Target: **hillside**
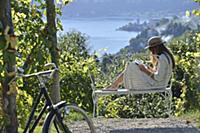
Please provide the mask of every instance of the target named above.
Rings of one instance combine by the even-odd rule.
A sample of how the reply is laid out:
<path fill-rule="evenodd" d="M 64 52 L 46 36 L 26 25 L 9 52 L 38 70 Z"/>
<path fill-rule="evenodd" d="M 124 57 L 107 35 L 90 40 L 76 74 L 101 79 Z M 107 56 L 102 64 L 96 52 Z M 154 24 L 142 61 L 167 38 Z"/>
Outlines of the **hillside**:
<path fill-rule="evenodd" d="M 155 35 L 159 35 L 162 36 L 167 42 L 170 38 L 175 37 L 177 37 L 188 31 L 191 31 L 200 30 L 200 18 L 198 17 L 192 16 L 194 17 L 178 17 L 168 18 L 164 18 L 154 21 L 153 20 L 148 22 L 145 26 L 144 30 L 142 30 L 140 34 L 139 34 L 134 38 L 133 38 L 129 41 L 129 45 L 124 48 L 121 49 L 117 54 L 117 55 L 124 54 L 132 54 L 136 52 L 139 52 L 144 49 L 144 48 L 147 44 L 146 43 L 148 38 Z M 124 27 L 128 28 L 129 27 L 126 27 L 131 25 L 127 25 Z M 131 28 L 126 31 L 129 31 L 129 33 Z"/>
<path fill-rule="evenodd" d="M 97 0 L 74 0 L 73 2 L 66 6 L 63 10 L 63 17 L 67 18 L 76 17 L 80 18 L 85 17 L 99 17 L 120 16 L 131 16 L 140 17 L 142 16 L 146 18 L 148 17 L 157 16 L 163 16 L 175 14 L 180 14 L 184 12 L 188 9 L 193 9 L 198 8 L 198 4 L 197 4 L 191 0 L 175 0 L 177 1 L 171 0 L 153 0 L 149 1 L 145 0 Z"/>

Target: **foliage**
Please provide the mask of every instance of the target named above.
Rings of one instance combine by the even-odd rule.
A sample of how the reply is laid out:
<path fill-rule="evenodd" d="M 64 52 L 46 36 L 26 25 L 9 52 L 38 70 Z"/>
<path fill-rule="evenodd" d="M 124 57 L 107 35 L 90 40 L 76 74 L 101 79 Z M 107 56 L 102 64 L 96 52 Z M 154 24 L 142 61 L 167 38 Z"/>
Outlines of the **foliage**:
<path fill-rule="evenodd" d="M 60 72 L 61 78 L 61 91 L 62 99 L 64 99 L 69 103 L 75 103 L 82 107 L 84 109 L 88 111 L 92 111 L 92 89 L 90 85 L 91 81 L 90 80 L 90 76 L 88 75 L 94 75 L 96 72 L 96 64 L 95 60 L 92 55 L 91 57 L 88 52 L 89 50 L 86 45 L 87 37 L 79 32 L 70 32 L 65 35 L 61 36 L 59 40 L 59 44 L 62 50 L 61 53 L 61 58 L 60 62 L 61 62 L 60 66 L 61 74 Z"/>
<path fill-rule="evenodd" d="M 13 21 L 15 32 L 15 33 L 18 37 L 19 42 L 18 43 L 18 53 L 20 54 L 20 58 L 17 59 L 17 65 L 18 67 L 22 67 L 25 69 L 25 73 L 29 73 L 37 71 L 42 69 L 44 64 L 48 61 L 48 50 L 44 42 L 46 42 L 45 39 L 46 34 L 44 28 L 46 24 L 45 23 L 43 19 L 44 16 L 45 6 L 44 2 L 40 1 L 41 0 L 36 0 L 37 4 L 38 5 L 34 4 L 31 5 L 31 1 L 18 0 L 14 0 L 13 2 L 12 0 L 12 11 Z M 38 88 L 37 86 L 37 82 L 33 79 L 25 79 L 24 82 L 20 82 L 18 83 L 19 87 L 19 93 L 17 97 L 17 108 L 19 124 L 20 127 L 24 127 L 26 121 L 30 112 L 30 110 L 33 97 L 35 97 L 37 90 L 33 88 Z M 24 106 L 28 106 L 25 109 Z"/>
<path fill-rule="evenodd" d="M 38 71 L 43 70 L 43 65 L 50 61 L 49 55 L 49 47 L 46 40 L 47 33 L 46 30 L 46 22 L 44 21 L 45 15 L 45 5 L 44 1 L 36 0 L 35 3 L 29 3 L 32 1 L 17 0 L 19 1 L 12 1 L 12 8 L 13 21 L 15 28 L 15 32 L 18 36 L 19 43 L 18 44 L 18 52 L 21 57 L 17 61 L 17 65 L 21 66 L 25 69 L 25 73 L 30 73 Z M 78 104 L 82 106 L 88 110 L 91 110 L 92 106 L 91 99 L 91 93 L 90 82 L 88 74 L 89 70 L 89 64 L 92 68 L 93 57 L 89 58 L 88 50 L 86 47 L 85 38 L 78 33 L 68 34 L 66 42 L 61 42 L 61 61 L 62 65 L 60 66 L 61 70 L 61 87 L 63 87 L 61 94 L 63 99 L 67 100 L 67 102 L 73 102 Z M 20 91 L 17 99 L 18 113 L 19 123 L 21 127 L 23 127 L 30 111 L 30 104 L 32 100 L 38 93 L 38 86 L 37 81 L 34 77 L 30 79 L 23 79 L 23 82 L 19 82 L 19 87 Z M 62 29 L 61 21 L 57 18 L 57 30 Z M 57 7 L 56 12 L 61 15 L 60 7 Z M 70 89 L 74 89 L 74 88 L 78 90 L 71 93 Z M 39 106 L 39 110 L 43 104 L 42 103 Z M 25 104 L 28 108 L 23 108 Z M 69 49 L 71 52 L 67 53 Z"/>
<path fill-rule="evenodd" d="M 95 61 L 94 63 L 93 57 L 90 57 L 88 51 L 86 43 L 86 37 L 77 32 L 78 33 L 68 33 L 64 36 L 61 36 L 60 40 L 59 40 L 61 60 L 60 70 L 61 78 L 61 91 L 62 99 L 65 99 L 69 103 L 74 103 L 78 104 L 89 111 L 92 109 L 91 96 L 92 91 L 90 86 L 89 71 L 93 72 Z M 37 4 L 33 4 L 30 9 L 30 3 L 22 1 L 15 1 L 19 3 L 13 5 L 14 10 L 12 14 L 16 14 L 13 16 L 16 32 L 19 36 L 19 41 L 20 39 L 18 50 L 22 57 L 18 61 L 18 66 L 24 64 L 25 72 L 28 73 L 43 70 L 43 65 L 50 61 L 48 45 L 46 39 L 46 24 L 43 19 L 45 10 L 44 2 L 38 0 Z M 22 95 L 26 96 L 26 92 L 29 98 L 30 94 L 32 98 L 37 95 L 38 87 L 37 81 L 33 78 L 34 79 L 24 79 L 24 83 L 20 83 L 20 89 L 25 91 Z M 27 108 L 29 111 L 25 110 L 21 105 L 23 101 L 23 104 L 28 106 L 26 100 L 18 101 L 19 111 L 22 111 L 18 116 L 20 118 L 24 115 L 23 121 L 24 120 L 26 120 L 27 116 L 30 111 L 30 108 Z M 57 21 L 58 28 L 62 28 L 60 21 Z M 23 128 L 24 123 L 21 119 L 19 119 L 20 124 Z M 42 104 L 38 107 L 41 108 Z M 29 88 L 35 88 L 33 89 L 27 89 Z M 58 11 L 57 13 L 62 13 Z M 91 71 L 88 69 L 91 68 Z"/>
<path fill-rule="evenodd" d="M 18 50 L 17 48 L 19 58 L 17 60 L 17 66 L 23 67 L 25 69 L 25 73 L 30 73 L 38 71 L 43 70 L 43 65 L 48 62 L 50 61 L 49 55 L 49 47 L 46 40 L 47 40 L 46 21 L 45 23 L 46 11 L 45 7 L 46 9 L 45 1 L 37 0 L 32 1 L 30 0 L 13 0 L 11 1 L 12 7 L 12 15 L 15 32 L 15 33 L 18 37 Z M 28 114 L 29 114 L 30 110 L 30 108 L 24 108 L 24 104 L 28 106 L 31 101 L 31 98 L 36 96 L 38 90 L 34 89 L 39 87 L 38 86 L 36 80 L 32 79 L 25 79 L 24 82 L 20 82 L 19 85 L 19 90 L 20 88 L 19 94 L 17 100 L 19 124 L 21 126 L 23 126 Z M 0 66 L 1 77 L 4 73 L 1 71 L 3 70 L 2 57 L 2 53 L 0 53 L 0 59 L 1 67 Z M 57 15 L 62 15 L 60 8 L 61 4 L 57 4 L 56 11 Z M 63 29 L 62 28 L 61 21 L 57 18 L 56 23 L 57 21 L 57 30 Z M 59 2 L 66 4 L 71 1 L 69 0 L 64 0 Z M 20 100 L 23 99 L 25 100 Z"/>
<path fill-rule="evenodd" d="M 101 97 L 99 100 L 99 105 L 100 110 L 99 111 L 100 115 L 104 115 L 105 117 L 109 117 L 113 118 L 113 117 L 132 118 L 144 118 L 144 117 L 148 118 L 155 117 L 153 118 L 160 117 L 166 117 L 167 115 L 166 113 L 167 109 L 164 105 L 164 99 L 158 94 L 151 95 L 147 94 L 141 95 L 134 95 L 126 96 L 128 95 L 120 96 L 111 96 Z"/>
<path fill-rule="evenodd" d="M 33 98 L 31 97 L 32 96 L 26 93 L 28 92 L 21 90 L 18 91 L 17 100 L 18 102 L 17 105 L 18 110 L 17 108 L 18 119 L 20 123 L 19 123 L 20 125 L 18 126 L 24 128 L 24 126 L 26 123 L 27 119 L 24 118 L 28 118 L 28 114 L 29 114 L 31 109 Z"/>
<path fill-rule="evenodd" d="M 199 16 L 200 16 L 200 10 L 198 9 L 194 10 L 193 9 L 192 14 Z M 199 4 L 200 4 L 200 0 L 193 0 L 196 2 Z"/>
<path fill-rule="evenodd" d="M 22 62 L 28 63 L 28 65 L 31 65 L 31 68 L 25 68 L 27 72 L 28 71 L 34 70 L 41 69 L 41 65 L 44 64 L 47 59 L 48 55 L 48 49 L 46 49 L 47 46 L 45 45 L 46 35 L 47 34 L 45 30 L 46 24 L 43 19 L 45 10 L 45 3 L 40 1 L 37 1 L 37 5 L 35 4 L 31 5 L 30 1 L 26 1 L 20 0 L 18 1 L 13 1 L 12 5 L 13 9 L 12 11 L 13 21 L 16 30 L 15 33 L 19 36 L 18 39 L 19 40 L 18 47 L 18 51 L 21 55 L 21 56 L 20 60 L 18 60 L 18 65 L 22 65 Z M 27 55 L 31 55 L 31 59 L 27 60 Z"/>
<path fill-rule="evenodd" d="M 199 67 L 200 61 L 199 63 L 200 44 L 197 40 L 196 42 L 196 37 L 198 37 L 198 34 L 195 34 L 189 33 L 187 34 L 181 38 L 173 40 L 170 46 L 176 57 L 176 71 L 175 76 L 176 74 L 176 79 L 174 85 L 174 95 L 176 102 L 176 115 L 178 115 L 182 113 L 186 110 L 187 111 L 193 109 L 199 109 L 200 105 L 199 104 L 200 97 L 199 84 L 199 80 L 198 80 L 200 75 L 199 71 Z"/>
<path fill-rule="evenodd" d="M 195 15 L 200 16 L 200 10 L 198 9 L 194 9 L 191 11 L 187 10 L 185 13 L 187 17 L 188 16 Z M 192 0 L 194 1 L 199 4 L 200 4 L 200 0 Z"/>

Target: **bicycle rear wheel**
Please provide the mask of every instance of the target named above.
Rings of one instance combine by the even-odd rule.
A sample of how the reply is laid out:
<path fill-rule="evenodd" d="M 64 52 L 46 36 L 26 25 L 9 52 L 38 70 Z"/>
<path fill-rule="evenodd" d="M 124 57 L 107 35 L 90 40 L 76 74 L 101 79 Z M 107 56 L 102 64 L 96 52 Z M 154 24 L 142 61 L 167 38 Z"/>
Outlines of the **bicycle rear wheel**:
<path fill-rule="evenodd" d="M 47 133 L 64 133 L 62 132 L 71 133 L 95 133 L 95 129 L 92 121 L 87 115 L 85 111 L 78 107 L 73 105 L 67 105 L 60 108 L 58 113 L 57 114 L 53 114 L 48 117 L 46 123 L 44 127 L 45 128 L 44 132 Z"/>

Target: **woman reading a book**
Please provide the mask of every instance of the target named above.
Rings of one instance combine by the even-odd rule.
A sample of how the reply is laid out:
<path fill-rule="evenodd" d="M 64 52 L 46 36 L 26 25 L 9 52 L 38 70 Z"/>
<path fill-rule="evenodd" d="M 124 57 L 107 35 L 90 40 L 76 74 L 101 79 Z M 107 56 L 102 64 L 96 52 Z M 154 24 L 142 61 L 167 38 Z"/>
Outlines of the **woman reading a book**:
<path fill-rule="evenodd" d="M 175 65 L 175 61 L 173 55 L 168 48 L 164 45 L 166 43 L 158 36 L 154 36 L 149 39 L 147 48 L 149 49 L 151 54 L 150 56 L 153 67 L 148 66 L 139 61 L 132 62 L 127 65 L 125 69 L 116 79 L 111 85 L 103 89 L 105 91 L 116 91 L 120 84 L 124 83 L 125 88 L 128 89 L 144 89 L 167 86 L 169 81 L 171 77 L 172 71 L 174 69 Z"/>

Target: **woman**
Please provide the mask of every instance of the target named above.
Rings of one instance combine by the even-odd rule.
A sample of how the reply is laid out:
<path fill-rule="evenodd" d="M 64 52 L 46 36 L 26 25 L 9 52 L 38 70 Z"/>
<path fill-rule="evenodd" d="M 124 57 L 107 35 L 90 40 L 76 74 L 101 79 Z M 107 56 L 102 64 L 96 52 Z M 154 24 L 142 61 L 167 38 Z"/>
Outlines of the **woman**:
<path fill-rule="evenodd" d="M 148 46 L 145 48 L 149 48 L 149 49 L 151 53 L 151 58 L 153 66 L 154 67 L 147 66 L 143 64 L 139 64 L 135 62 L 132 62 L 128 64 L 126 68 L 116 79 L 111 85 L 103 89 L 104 90 L 113 91 L 117 90 L 118 86 L 123 83 L 124 83 L 126 89 L 148 89 L 150 88 L 167 86 L 169 81 L 171 77 L 172 71 L 175 67 L 175 61 L 173 55 L 169 50 L 164 44 L 165 42 L 158 36 L 153 36 L 155 37 L 151 37 L 148 41 Z"/>

